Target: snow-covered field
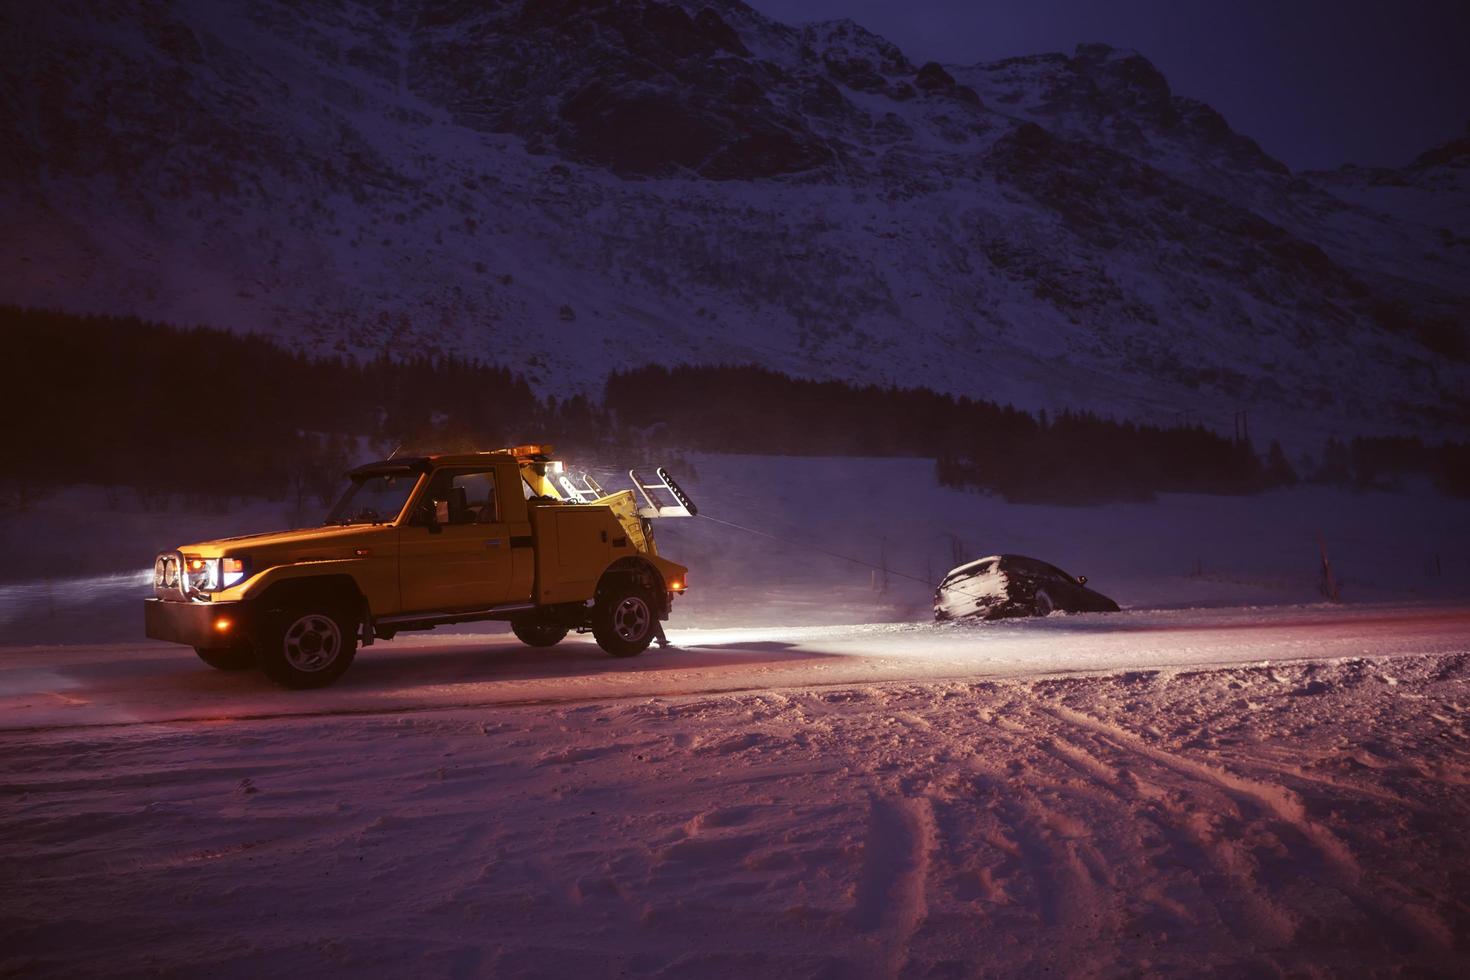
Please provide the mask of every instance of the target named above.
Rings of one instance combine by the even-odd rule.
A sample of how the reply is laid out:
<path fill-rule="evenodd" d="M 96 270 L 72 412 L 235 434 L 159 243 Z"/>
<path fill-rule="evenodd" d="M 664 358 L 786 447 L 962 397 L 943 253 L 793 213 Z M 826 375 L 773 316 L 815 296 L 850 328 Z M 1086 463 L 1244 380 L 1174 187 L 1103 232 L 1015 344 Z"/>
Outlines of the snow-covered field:
<path fill-rule="evenodd" d="M 1425 491 L 1356 494 L 1311 487 L 1248 498 L 1184 497 L 1099 508 L 1026 507 L 934 487 L 925 461 L 691 456 L 677 472 L 707 515 L 775 534 L 782 542 L 701 520 L 661 522 L 660 549 L 693 569 L 668 631 L 675 647 L 615 661 L 582 636 L 535 651 L 495 628 L 407 636 L 368 648 L 338 685 L 317 693 L 279 691 L 254 673 L 213 672 L 185 649 L 140 641 L 140 573 L 156 547 L 280 523 L 282 505 L 253 503 L 213 513 L 86 507 L 87 489 L 67 490 L 4 522 L 0 636 L 0 975 L 334 975 L 808 977 L 1035 975 L 1458 975 L 1470 970 L 1470 789 L 1470 630 L 1469 507 Z M 929 586 L 956 553 L 1028 552 L 1088 576 L 1125 611 L 991 624 L 929 622 Z M 1316 591 L 1321 530 L 1349 602 L 1327 605 Z"/>
<path fill-rule="evenodd" d="M 1372 617 L 1329 610 L 1122 618 L 1107 627 L 1083 617 L 1009 626 L 809 629 L 690 636 L 686 647 L 615 665 L 582 642 L 557 651 L 521 651 L 509 639 L 473 638 L 371 650 L 337 688 L 303 695 L 274 691 L 250 675 L 212 673 L 185 651 L 115 647 L 1 652 L 6 731 L 0 734 L 0 973 L 7 975 L 323 975 L 771 977 L 1050 975 L 1458 975 L 1470 966 L 1470 854 L 1462 840 L 1470 809 L 1470 612 L 1379 609 Z"/>

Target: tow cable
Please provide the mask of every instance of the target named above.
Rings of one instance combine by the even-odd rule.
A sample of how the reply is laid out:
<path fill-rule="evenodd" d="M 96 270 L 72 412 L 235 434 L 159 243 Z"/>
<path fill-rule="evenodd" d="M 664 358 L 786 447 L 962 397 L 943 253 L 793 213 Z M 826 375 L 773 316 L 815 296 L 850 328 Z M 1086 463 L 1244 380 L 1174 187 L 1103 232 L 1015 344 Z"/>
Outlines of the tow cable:
<path fill-rule="evenodd" d="M 789 537 L 782 536 L 711 516 L 706 513 L 699 513 L 698 517 L 727 527 L 772 540 L 786 545 L 820 553 L 830 557 L 917 582 L 931 588 L 937 588 L 938 584 L 925 577 L 912 575 L 899 571 L 856 557 L 827 549 L 820 546 L 798 542 Z"/>

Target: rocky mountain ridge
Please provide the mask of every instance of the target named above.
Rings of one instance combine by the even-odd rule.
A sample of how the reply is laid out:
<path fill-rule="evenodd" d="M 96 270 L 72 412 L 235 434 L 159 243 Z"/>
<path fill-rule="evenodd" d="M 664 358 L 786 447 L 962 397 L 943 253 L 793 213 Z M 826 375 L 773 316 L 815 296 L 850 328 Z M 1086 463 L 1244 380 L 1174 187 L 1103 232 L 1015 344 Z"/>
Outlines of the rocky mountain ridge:
<path fill-rule="evenodd" d="M 608 370 L 650 362 L 753 362 L 811 376 L 933 387 L 1035 407 L 1078 406 L 1150 420 L 1226 418 L 1244 408 L 1288 431 L 1466 431 L 1470 247 L 1464 155 L 1451 144 L 1390 175 L 1294 174 L 1203 103 L 1178 96 L 1145 57 L 1105 46 L 969 66 L 919 64 L 850 20 L 791 27 L 733 0 L 550 0 L 288 3 L 243 0 L 218 4 L 62 3 L 21 12 L 0 53 L 5 224 L 0 236 L 0 302 L 274 331 L 303 347 L 353 353 L 458 351 L 524 370 L 552 393 L 597 389 Z"/>

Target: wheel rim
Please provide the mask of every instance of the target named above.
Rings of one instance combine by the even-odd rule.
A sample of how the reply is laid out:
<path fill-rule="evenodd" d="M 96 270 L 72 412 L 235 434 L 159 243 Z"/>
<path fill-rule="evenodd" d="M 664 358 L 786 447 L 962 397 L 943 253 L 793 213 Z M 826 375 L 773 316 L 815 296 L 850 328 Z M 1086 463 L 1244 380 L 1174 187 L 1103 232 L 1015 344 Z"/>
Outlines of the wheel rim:
<path fill-rule="evenodd" d="M 1036 605 L 1038 614 L 1045 617 L 1054 611 L 1054 605 L 1048 593 L 1044 591 L 1039 591 L 1036 596 Z"/>
<path fill-rule="evenodd" d="M 340 627 L 332 618 L 321 614 L 313 613 L 299 617 L 286 631 L 283 644 L 285 657 L 290 666 L 301 672 L 314 673 L 330 667 L 337 660 L 342 648 L 342 639 Z"/>
<path fill-rule="evenodd" d="M 614 610 L 613 621 L 614 629 L 619 638 L 625 641 L 635 642 L 641 640 L 647 633 L 651 620 L 649 605 L 642 598 L 635 596 L 628 596 L 622 600 Z"/>

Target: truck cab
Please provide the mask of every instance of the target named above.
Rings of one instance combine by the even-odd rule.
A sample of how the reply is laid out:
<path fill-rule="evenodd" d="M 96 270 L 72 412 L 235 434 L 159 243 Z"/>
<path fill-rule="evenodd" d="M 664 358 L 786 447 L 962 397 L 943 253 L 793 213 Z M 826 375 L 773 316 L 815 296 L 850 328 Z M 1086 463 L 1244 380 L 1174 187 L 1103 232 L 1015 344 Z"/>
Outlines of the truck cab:
<path fill-rule="evenodd" d="M 463 622 L 507 620 L 520 640 L 532 646 L 552 646 L 572 631 L 593 633 L 600 646 L 614 656 L 635 656 L 661 635 L 675 597 L 687 589 L 687 569 L 658 555 L 652 521 L 698 513 L 685 493 L 661 467 L 652 482 L 629 470 L 634 488 L 607 494 L 590 476 L 574 483 L 548 446 L 524 446 L 496 451 L 385 459 L 348 472 L 347 485 L 322 527 L 194 543 L 160 554 L 154 562 L 154 597 L 145 601 L 145 632 L 149 637 L 191 645 L 205 662 L 222 670 L 256 666 L 285 687 L 305 688 L 329 685 L 349 667 L 358 649 L 404 632 Z"/>

